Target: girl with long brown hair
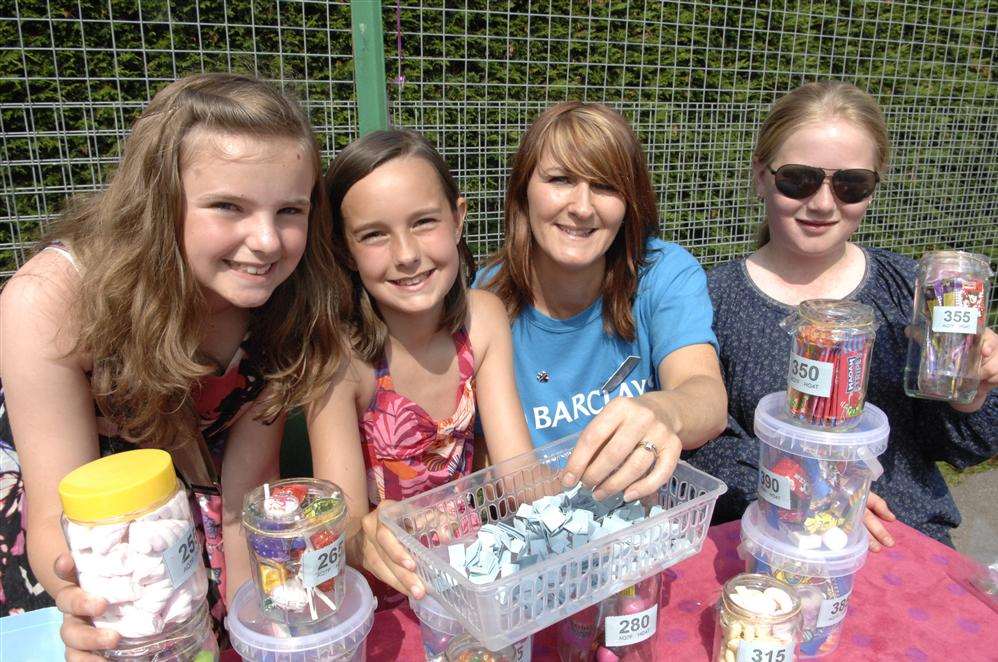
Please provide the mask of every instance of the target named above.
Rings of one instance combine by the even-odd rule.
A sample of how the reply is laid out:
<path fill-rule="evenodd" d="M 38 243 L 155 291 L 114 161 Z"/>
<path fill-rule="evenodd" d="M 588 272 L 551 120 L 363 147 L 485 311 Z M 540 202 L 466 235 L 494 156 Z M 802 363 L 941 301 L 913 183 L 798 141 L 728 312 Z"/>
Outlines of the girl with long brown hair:
<path fill-rule="evenodd" d="M 216 593 L 235 590 L 248 575 L 248 560 L 238 532 L 243 492 L 275 476 L 285 414 L 291 407 L 312 401 L 337 367 L 342 352 L 337 322 L 339 273 L 334 268 L 318 149 L 307 118 L 297 105 L 267 83 L 234 74 L 203 74 L 181 79 L 160 91 L 134 124 L 107 190 L 73 203 L 33 257 L 8 281 L 0 299 L 4 473 L 17 478 L 3 500 L 15 508 L 4 520 L 3 610 L 30 609 L 55 601 L 65 614 L 64 639 L 70 652 L 112 647 L 117 636 L 91 627 L 82 619 L 100 614 L 108 606 L 71 584 L 72 567 L 59 526 L 58 481 L 72 469 L 101 456 L 142 445 L 169 449 L 183 480 L 196 491 Z"/>
<path fill-rule="evenodd" d="M 499 295 L 512 319 L 517 387 L 535 445 L 580 431 L 577 448 L 566 468 L 565 485 L 579 479 L 598 487 L 598 495 L 624 489 L 627 500 L 650 493 L 668 480 L 682 449 L 700 446 L 723 429 L 726 398 L 719 370 L 704 272 L 694 258 L 679 246 L 659 240 L 657 206 L 644 155 L 632 129 L 621 116 L 602 104 L 564 102 L 544 111 L 527 130 L 513 159 L 505 207 L 505 243 L 475 283 Z"/>

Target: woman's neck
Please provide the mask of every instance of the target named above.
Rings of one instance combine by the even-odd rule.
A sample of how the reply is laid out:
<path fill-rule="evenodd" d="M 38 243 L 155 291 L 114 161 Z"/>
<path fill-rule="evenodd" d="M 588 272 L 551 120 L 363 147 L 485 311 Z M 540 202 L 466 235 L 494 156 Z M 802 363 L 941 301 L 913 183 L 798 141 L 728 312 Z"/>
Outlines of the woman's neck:
<path fill-rule="evenodd" d="M 844 298 L 854 291 L 862 281 L 866 269 L 865 254 L 857 245 L 846 242 L 835 250 L 820 254 L 805 255 L 786 249 L 771 241 L 749 256 L 747 266 L 750 278 L 767 295 L 785 304 L 795 305 L 807 299 L 822 298 Z"/>
<path fill-rule="evenodd" d="M 601 294 L 605 270 L 605 260 L 595 268 L 577 271 L 569 271 L 553 267 L 542 260 L 536 262 L 533 269 L 531 288 L 533 296 L 533 305 L 540 312 L 554 319 L 567 319 L 580 313 L 592 305 Z"/>

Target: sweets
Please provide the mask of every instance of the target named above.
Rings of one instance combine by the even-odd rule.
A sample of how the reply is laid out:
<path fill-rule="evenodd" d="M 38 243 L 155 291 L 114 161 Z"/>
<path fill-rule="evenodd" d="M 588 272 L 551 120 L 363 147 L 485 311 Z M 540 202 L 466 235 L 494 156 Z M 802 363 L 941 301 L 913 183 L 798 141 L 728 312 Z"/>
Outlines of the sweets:
<path fill-rule="evenodd" d="M 713 657 L 714 662 L 733 662 L 752 659 L 768 659 L 792 662 L 795 658 L 800 626 L 800 602 L 794 589 L 773 578 L 759 574 L 741 574 L 725 582 L 718 605 Z"/>
<path fill-rule="evenodd" d="M 517 662 L 516 652 L 513 646 L 508 646 L 498 651 L 491 651 L 485 648 L 469 635 L 464 635 L 452 641 L 446 652 L 446 662 Z"/>
<path fill-rule="evenodd" d="M 345 563 L 343 548 L 346 508 L 342 493 L 336 485 L 325 480 L 299 478 L 284 480 L 261 486 L 246 496 L 243 511 L 243 523 L 254 568 L 254 580 L 259 592 L 263 612 L 273 620 L 291 625 L 302 625 L 325 619 L 338 610 L 344 594 L 341 577 Z"/>
<path fill-rule="evenodd" d="M 600 606 L 601 628 L 601 644 L 596 653 L 596 662 L 652 662 L 657 659 L 656 646 L 659 595 L 661 584 L 661 575 L 657 573 L 603 601 Z"/>
<path fill-rule="evenodd" d="M 803 425 L 827 429 L 848 429 L 855 425 L 862 413 L 865 400 L 870 357 L 875 337 L 876 324 L 872 308 L 858 302 L 816 299 L 802 302 L 795 313 L 784 320 L 783 324 L 793 336 L 787 383 L 787 410 L 791 418 Z"/>

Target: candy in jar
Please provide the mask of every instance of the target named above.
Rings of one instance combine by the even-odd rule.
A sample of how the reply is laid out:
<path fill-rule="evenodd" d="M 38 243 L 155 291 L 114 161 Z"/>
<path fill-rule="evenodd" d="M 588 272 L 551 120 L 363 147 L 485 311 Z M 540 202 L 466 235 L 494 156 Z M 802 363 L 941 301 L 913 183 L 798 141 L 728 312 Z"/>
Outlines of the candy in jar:
<path fill-rule="evenodd" d="M 790 662 L 796 659 L 796 653 L 800 632 L 801 606 L 795 590 L 791 587 L 771 577 L 760 574 L 739 574 L 724 584 L 717 607 L 717 616 L 712 661 L 717 662 L 734 662 L 757 659 Z"/>
<path fill-rule="evenodd" d="M 68 473 L 58 485 L 63 509 L 63 530 L 77 569 L 79 584 L 83 590 L 108 602 L 106 611 L 93 621 L 96 626 L 117 631 L 122 637 L 120 645 L 127 649 L 135 641 L 151 645 L 173 627 L 191 620 L 204 602 L 208 586 L 201 541 L 195 529 L 188 496 L 176 476 L 170 455 L 158 449 L 138 449 L 100 458 Z"/>
<path fill-rule="evenodd" d="M 849 429 L 857 423 L 864 407 L 871 354 L 877 325 L 872 308 L 859 302 L 825 299 L 802 301 L 795 313 L 784 319 L 783 325 L 792 336 L 791 352 L 788 369 L 786 406 L 789 416 L 800 424 L 823 429 Z"/>
<path fill-rule="evenodd" d="M 905 373 L 905 391 L 910 396 L 968 404 L 976 397 L 980 381 L 979 374 L 983 337 L 987 324 L 989 281 L 992 272 L 986 256 L 960 251 L 933 251 L 925 254 L 919 262 L 916 279 L 912 323 L 909 329 L 909 342 Z"/>
<path fill-rule="evenodd" d="M 508 646 L 497 651 L 492 651 L 482 646 L 479 642 L 469 635 L 463 635 L 452 641 L 446 652 L 446 662 L 517 662 L 516 651 L 513 646 Z"/>
<path fill-rule="evenodd" d="M 120 646 L 114 651 L 106 652 L 105 657 L 122 662 L 218 662 L 221 656 L 208 611 L 207 601 L 202 601 L 192 618 L 180 624 L 170 626 L 158 637 L 130 640 L 127 646 Z"/>
<path fill-rule="evenodd" d="M 596 654 L 596 662 L 652 662 L 658 659 L 656 638 L 661 575 L 657 573 L 603 601 L 600 605 L 601 630 L 600 645 Z"/>
<path fill-rule="evenodd" d="M 263 613 L 273 620 L 290 625 L 305 625 L 326 619 L 337 611 L 344 598 L 344 585 L 341 577 L 345 564 L 343 545 L 346 520 L 346 508 L 343 494 L 335 484 L 324 480 L 308 478 L 293 478 L 263 485 L 250 492 L 244 500 L 242 522 L 249 548 L 254 580 L 259 592 Z"/>

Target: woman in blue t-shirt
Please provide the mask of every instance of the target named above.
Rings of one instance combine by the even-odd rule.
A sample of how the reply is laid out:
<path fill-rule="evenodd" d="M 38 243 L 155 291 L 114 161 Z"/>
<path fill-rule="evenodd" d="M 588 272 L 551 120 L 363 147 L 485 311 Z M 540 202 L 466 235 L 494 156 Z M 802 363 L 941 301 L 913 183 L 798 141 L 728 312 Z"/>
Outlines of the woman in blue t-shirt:
<path fill-rule="evenodd" d="M 505 243 L 476 282 L 499 295 L 512 318 L 517 387 L 535 446 L 580 431 L 577 450 L 568 465 L 566 483 L 578 477 L 607 494 L 625 488 L 625 499 L 651 492 L 669 478 L 682 449 L 696 448 L 724 429 L 726 401 L 711 324 L 712 315 L 704 271 L 686 250 L 658 239 L 657 206 L 644 155 L 633 131 L 621 116 L 603 105 L 565 102 L 548 109 L 528 129 L 513 160 L 505 207 Z M 604 482 L 611 470 L 619 465 L 624 469 Z"/>
<path fill-rule="evenodd" d="M 985 460 L 998 452 L 998 400 L 992 390 L 998 383 L 998 337 L 987 329 L 983 348 L 982 384 L 973 403 L 963 406 L 906 397 L 902 382 L 908 341 L 903 330 L 912 318 L 915 261 L 885 250 L 865 247 L 849 242 L 872 200 L 888 159 L 889 141 L 881 109 L 870 95 L 847 83 L 827 82 L 806 84 L 777 101 L 761 129 L 753 156 L 753 184 L 766 209 L 757 249 L 749 256 L 714 268 L 708 277 L 723 370 L 730 397 L 728 430 L 717 439 L 690 455 L 689 462 L 725 480 L 730 490 L 718 500 L 714 522 L 739 518 L 750 500 L 756 498 L 758 447 L 752 434 L 754 409 L 762 396 L 785 388 L 790 339 L 779 323 L 803 300 L 820 298 L 851 299 L 873 307 L 879 326 L 871 360 L 867 400 L 886 412 L 891 426 L 888 448 L 880 458 L 886 472 L 873 485 L 866 520 L 873 550 L 894 543 L 879 519 L 898 519 L 940 541 L 951 545 L 949 531 L 960 523 L 959 513 L 935 462 L 944 460 L 960 468 Z"/>

